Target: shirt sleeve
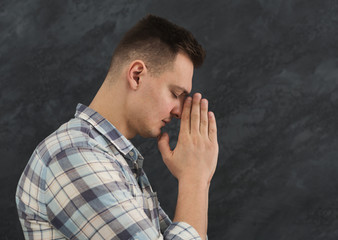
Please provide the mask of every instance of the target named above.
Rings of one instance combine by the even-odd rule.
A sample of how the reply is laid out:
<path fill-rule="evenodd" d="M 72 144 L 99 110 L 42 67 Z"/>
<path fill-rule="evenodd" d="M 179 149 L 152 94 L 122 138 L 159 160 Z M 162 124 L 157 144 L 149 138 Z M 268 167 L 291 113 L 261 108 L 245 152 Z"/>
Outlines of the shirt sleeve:
<path fill-rule="evenodd" d="M 168 239 L 189 239 L 190 235 L 197 236 L 199 237 L 194 239 L 200 239 L 200 238 L 197 232 L 193 227 L 186 223 L 182 222 L 178 222 L 172 223 L 172 221 L 161 207 L 159 204 L 159 216 L 161 232 L 165 234 L 163 235 Z M 188 232 L 190 234 L 187 234 L 186 238 L 184 238 L 181 234 L 178 238 L 177 233 L 180 228 L 182 230 L 178 232 L 184 233 Z M 206 240 L 208 240 L 208 236 L 206 236 Z M 173 226 L 178 226 L 174 228 Z"/>
<path fill-rule="evenodd" d="M 47 217 L 54 228 L 58 229 L 65 237 L 72 239 L 176 239 L 200 239 L 196 230 L 188 224 L 183 222 L 173 223 L 167 221 L 167 218 L 161 218 L 168 224 L 162 236 L 145 213 L 143 209 L 134 198 L 131 192 L 129 183 L 124 176 L 118 162 L 110 155 L 96 150 L 84 148 L 71 148 L 63 151 L 56 155 L 49 164 L 46 173 L 46 183 L 44 196 L 46 204 Z"/>

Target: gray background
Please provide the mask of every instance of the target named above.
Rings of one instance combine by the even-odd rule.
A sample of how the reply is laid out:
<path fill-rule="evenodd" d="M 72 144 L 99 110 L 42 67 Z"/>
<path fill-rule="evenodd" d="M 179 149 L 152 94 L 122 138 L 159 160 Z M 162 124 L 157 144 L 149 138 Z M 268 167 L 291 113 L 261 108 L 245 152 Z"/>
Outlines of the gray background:
<path fill-rule="evenodd" d="M 147 13 L 152 13 L 166 18 L 190 30 L 207 50 L 207 58 L 203 67 L 195 72 L 193 91 L 200 91 L 210 102 L 210 107 L 217 114 L 220 152 L 218 166 L 210 190 L 209 227 L 209 239 L 243 240 L 252 239 L 338 239 L 338 163 L 337 132 L 338 80 L 338 2 L 328 0 L 283 0 L 153 1 L 115 1 L 103 0 L 97 1 L 1 0 L 0 5 L 0 152 L 1 160 L 0 239 L 23 239 L 17 216 L 14 198 L 16 185 L 21 173 L 36 145 L 59 126 L 72 117 L 77 103 L 89 104 L 103 80 L 109 65 L 111 54 L 122 34 Z M 133 141 L 146 158 L 145 167 L 163 206 L 172 217 L 176 200 L 176 182 L 162 163 L 155 140 L 137 138 Z M 177 136 L 178 120 L 168 127 L 173 145 Z"/>

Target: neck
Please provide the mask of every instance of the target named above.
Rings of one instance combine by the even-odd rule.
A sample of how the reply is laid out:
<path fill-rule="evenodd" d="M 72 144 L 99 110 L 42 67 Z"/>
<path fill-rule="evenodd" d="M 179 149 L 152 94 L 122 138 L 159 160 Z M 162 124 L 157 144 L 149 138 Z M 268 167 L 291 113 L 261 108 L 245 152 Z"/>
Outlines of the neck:
<path fill-rule="evenodd" d="M 126 113 L 127 113 L 126 108 L 126 94 L 125 89 L 123 85 L 123 81 L 116 81 L 111 83 L 106 79 L 102 85 L 94 98 L 89 106 L 89 107 L 97 112 L 101 115 L 117 128 L 119 132 L 123 135 L 128 139 L 133 138 L 136 134 L 132 131 L 128 125 L 128 119 Z"/>

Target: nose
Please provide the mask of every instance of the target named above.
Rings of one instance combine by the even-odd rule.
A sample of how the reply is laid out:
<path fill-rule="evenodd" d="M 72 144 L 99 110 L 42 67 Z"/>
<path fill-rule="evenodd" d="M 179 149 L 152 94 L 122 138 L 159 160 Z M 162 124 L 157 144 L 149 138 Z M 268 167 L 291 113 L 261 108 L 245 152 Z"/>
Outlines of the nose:
<path fill-rule="evenodd" d="M 178 119 L 182 118 L 181 117 L 181 116 L 183 109 L 184 98 L 180 98 L 182 99 L 179 99 L 173 108 L 171 112 L 172 117 L 174 117 Z"/>

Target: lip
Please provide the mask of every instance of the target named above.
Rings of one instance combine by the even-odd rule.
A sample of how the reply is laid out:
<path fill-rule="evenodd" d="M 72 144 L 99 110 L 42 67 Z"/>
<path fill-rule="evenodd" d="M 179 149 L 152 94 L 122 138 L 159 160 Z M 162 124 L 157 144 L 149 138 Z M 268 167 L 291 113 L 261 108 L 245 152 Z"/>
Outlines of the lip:
<path fill-rule="evenodd" d="M 171 120 L 172 119 L 168 120 L 163 120 L 161 121 L 165 124 L 162 126 L 166 126 L 166 124 L 168 124 Z"/>
<path fill-rule="evenodd" d="M 165 123 L 165 125 L 169 123 L 171 120 L 172 119 L 168 120 L 163 120 L 161 121 Z"/>

